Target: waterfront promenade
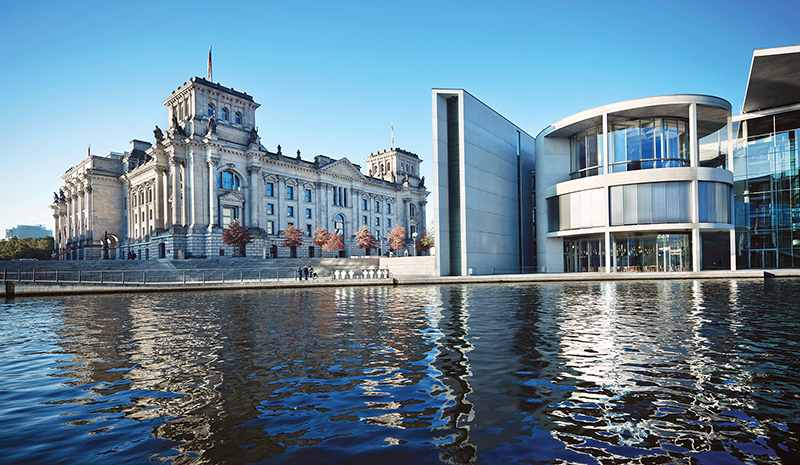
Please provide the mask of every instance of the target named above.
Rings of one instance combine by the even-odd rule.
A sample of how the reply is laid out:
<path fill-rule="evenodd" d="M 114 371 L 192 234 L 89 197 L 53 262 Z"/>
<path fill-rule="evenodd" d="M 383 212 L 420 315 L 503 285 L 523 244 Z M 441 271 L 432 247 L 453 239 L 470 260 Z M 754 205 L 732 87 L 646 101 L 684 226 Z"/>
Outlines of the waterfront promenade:
<path fill-rule="evenodd" d="M 0 296 L 31 296 L 38 295 L 201 291 L 231 289 L 259 289 L 274 288 L 441 284 L 610 281 L 696 279 L 765 279 L 785 277 L 800 277 L 800 269 L 786 269 L 650 273 L 545 273 L 462 276 L 443 276 L 421 275 L 416 271 L 401 272 L 397 270 L 415 270 L 411 266 L 399 267 L 392 272 L 380 257 L 359 257 L 343 259 L 283 259 L 267 260 L 256 258 L 199 260 L 67 261 L 24 261 L 0 262 L 0 277 L 4 282 L 0 289 Z M 313 268 L 316 276 L 298 280 L 297 266 Z M 424 265 L 434 257 L 415 257 Z"/>

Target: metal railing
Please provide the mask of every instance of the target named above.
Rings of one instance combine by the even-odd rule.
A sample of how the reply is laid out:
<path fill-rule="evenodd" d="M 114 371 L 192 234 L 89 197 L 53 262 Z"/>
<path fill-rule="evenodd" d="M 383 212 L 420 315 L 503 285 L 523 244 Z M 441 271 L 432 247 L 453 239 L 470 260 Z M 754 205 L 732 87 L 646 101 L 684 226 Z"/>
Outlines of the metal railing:
<path fill-rule="evenodd" d="M 237 283 L 309 281 L 334 281 L 334 272 L 329 276 L 312 275 L 300 278 L 295 269 L 278 269 L 258 270 L 244 269 L 168 270 L 14 270 L 3 269 L 0 275 L 2 281 L 52 283 L 118 284 L 178 284 Z M 379 279 L 375 273 L 371 279 L 368 274 L 360 270 L 346 279 L 353 280 Z M 387 273 L 386 279 L 391 279 L 391 275 Z M 336 280 L 346 280 L 342 277 Z"/>

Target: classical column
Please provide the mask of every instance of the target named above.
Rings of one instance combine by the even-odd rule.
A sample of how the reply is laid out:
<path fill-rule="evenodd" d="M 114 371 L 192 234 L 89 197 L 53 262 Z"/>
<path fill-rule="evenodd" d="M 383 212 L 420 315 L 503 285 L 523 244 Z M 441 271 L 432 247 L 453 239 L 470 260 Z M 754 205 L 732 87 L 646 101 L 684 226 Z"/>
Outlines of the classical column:
<path fill-rule="evenodd" d="M 164 229 L 163 228 L 162 214 L 163 215 L 161 204 L 162 200 L 161 187 L 161 175 L 162 169 L 158 167 L 155 169 L 156 175 L 153 183 L 154 195 L 153 199 L 154 205 L 154 220 L 155 228 L 158 230 Z"/>
<path fill-rule="evenodd" d="M 184 170 L 184 192 L 185 218 L 184 225 L 189 225 L 193 226 L 196 224 L 198 209 L 194 198 L 195 192 L 195 155 L 193 151 L 189 153 L 187 162 L 185 163 L 186 167 Z"/>
<path fill-rule="evenodd" d="M 207 156 L 206 161 L 208 167 L 209 187 L 209 232 L 215 226 L 219 225 L 218 215 L 217 188 L 216 177 L 217 179 L 216 167 L 220 159 L 212 156 Z"/>
<path fill-rule="evenodd" d="M 180 196 L 180 223 L 182 227 L 187 225 L 187 200 L 186 174 L 185 163 L 180 161 L 179 168 L 181 181 Z"/>
<path fill-rule="evenodd" d="M 164 225 L 163 226 L 165 230 L 170 228 L 172 224 L 170 207 L 169 202 L 169 166 L 163 168 L 159 174 L 159 182 L 162 186 L 163 220 Z"/>
<path fill-rule="evenodd" d="M 78 209 L 78 196 L 74 188 L 71 191 L 71 198 L 72 210 L 71 221 L 70 236 L 74 241 L 78 234 L 78 228 L 77 224 L 76 224 L 79 212 Z"/>
<path fill-rule="evenodd" d="M 178 187 L 178 161 L 171 157 L 170 162 L 172 181 L 172 212 L 171 224 L 172 226 L 179 225 L 179 217 L 178 215 L 180 207 L 179 208 L 180 200 L 180 193 Z"/>
<path fill-rule="evenodd" d="M 260 195 L 259 197 L 260 189 L 259 176 L 261 169 L 259 166 L 251 166 L 247 168 L 250 179 L 249 183 L 250 185 L 248 203 L 249 201 L 249 220 L 248 225 L 252 227 L 261 227 L 260 220 L 259 209 L 260 201 L 259 203 Z"/>

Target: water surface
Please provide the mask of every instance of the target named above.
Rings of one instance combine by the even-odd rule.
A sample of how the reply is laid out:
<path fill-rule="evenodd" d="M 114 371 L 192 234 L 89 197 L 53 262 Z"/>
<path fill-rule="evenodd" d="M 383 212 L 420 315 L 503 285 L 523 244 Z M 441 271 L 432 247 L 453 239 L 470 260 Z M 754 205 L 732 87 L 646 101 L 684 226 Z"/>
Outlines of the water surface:
<path fill-rule="evenodd" d="M 89 296 L 10 300 L 0 303 L 0 456 L 4 463 L 399 463 L 552 463 L 607 464 L 613 463 L 788 464 L 800 462 L 800 309 L 800 279 L 736 280 L 376 287 Z"/>

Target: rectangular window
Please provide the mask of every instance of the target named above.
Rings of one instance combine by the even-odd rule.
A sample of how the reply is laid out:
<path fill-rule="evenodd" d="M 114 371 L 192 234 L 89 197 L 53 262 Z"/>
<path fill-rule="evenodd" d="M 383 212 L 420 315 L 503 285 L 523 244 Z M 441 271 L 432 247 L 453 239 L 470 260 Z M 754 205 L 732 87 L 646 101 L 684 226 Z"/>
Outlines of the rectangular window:
<path fill-rule="evenodd" d="M 367 199 L 362 199 L 362 210 L 368 210 L 367 201 Z"/>
<path fill-rule="evenodd" d="M 293 200 L 294 198 L 294 186 L 286 186 L 286 198 L 290 200 Z"/>
<path fill-rule="evenodd" d="M 392 227 L 392 221 L 391 219 L 387 219 L 387 228 L 391 229 Z"/>
<path fill-rule="evenodd" d="M 294 217 L 294 207 L 292 206 L 287 206 L 287 216 L 290 217 Z"/>
<path fill-rule="evenodd" d="M 380 213 L 380 203 L 379 201 L 375 201 L 375 211 L 376 213 Z"/>
<path fill-rule="evenodd" d="M 266 196 L 270 197 L 274 197 L 274 183 L 270 182 L 267 182 L 266 185 Z"/>
<path fill-rule="evenodd" d="M 312 226 L 309 224 L 307 224 L 306 227 L 306 235 L 310 237 L 312 235 L 312 231 L 311 230 Z"/>
<path fill-rule="evenodd" d="M 273 215 L 274 213 L 274 204 L 270 203 L 268 203 L 267 206 L 267 214 L 269 215 Z"/>
<path fill-rule="evenodd" d="M 312 210 L 310 208 L 306 208 L 306 219 L 311 219 L 312 217 Z"/>
<path fill-rule="evenodd" d="M 368 221 L 367 216 L 363 216 L 362 219 L 362 224 L 367 224 Z"/>
<path fill-rule="evenodd" d="M 335 186 L 333 189 L 333 203 L 334 205 L 338 205 L 338 190 Z"/>
<path fill-rule="evenodd" d="M 312 197 L 311 190 L 309 189 L 305 189 L 305 200 L 306 202 L 310 202 L 312 201 Z"/>
<path fill-rule="evenodd" d="M 392 212 L 392 205 L 391 203 L 387 203 L 386 212 L 387 214 L 391 214 Z"/>
<path fill-rule="evenodd" d="M 267 221 L 266 230 L 267 234 L 274 234 L 274 221 Z"/>
<path fill-rule="evenodd" d="M 380 218 L 376 217 L 375 220 L 375 226 L 378 227 L 380 226 Z"/>
<path fill-rule="evenodd" d="M 238 208 L 234 207 L 222 207 L 222 227 L 227 227 L 231 222 L 235 221 L 238 217 Z"/>

